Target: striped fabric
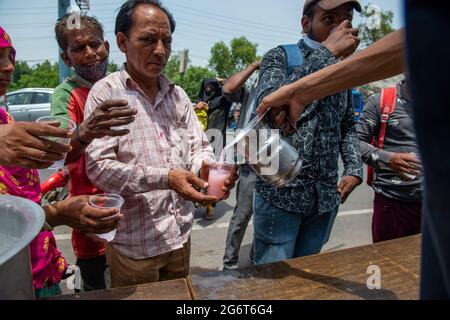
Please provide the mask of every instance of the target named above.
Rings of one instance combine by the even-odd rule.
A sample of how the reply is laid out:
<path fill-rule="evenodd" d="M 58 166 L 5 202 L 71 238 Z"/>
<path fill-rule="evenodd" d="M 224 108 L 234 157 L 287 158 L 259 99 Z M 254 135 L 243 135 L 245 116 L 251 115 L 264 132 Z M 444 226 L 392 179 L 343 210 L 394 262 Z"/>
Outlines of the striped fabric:
<path fill-rule="evenodd" d="M 192 107 L 191 102 L 185 92 L 180 88 L 172 84 L 163 76 L 159 76 L 160 91 L 153 105 L 136 83 L 132 79 L 123 67 L 122 70 L 112 74 L 95 84 L 89 95 L 85 110 L 86 118 L 98 104 L 109 99 L 113 90 L 131 90 L 139 93 L 136 107 L 138 111 L 135 122 L 130 127 L 131 133 L 123 137 L 107 137 L 96 140 L 87 148 L 86 164 L 88 177 L 99 188 L 105 191 L 122 195 L 126 201 L 121 210 L 125 217 L 120 223 L 113 245 L 124 256 L 134 259 L 143 259 L 152 257 L 179 249 L 188 241 L 192 227 L 194 208 L 193 203 L 186 201 L 168 188 L 168 174 L 170 169 L 183 169 L 198 173 L 203 160 L 214 161 L 213 152 Z"/>

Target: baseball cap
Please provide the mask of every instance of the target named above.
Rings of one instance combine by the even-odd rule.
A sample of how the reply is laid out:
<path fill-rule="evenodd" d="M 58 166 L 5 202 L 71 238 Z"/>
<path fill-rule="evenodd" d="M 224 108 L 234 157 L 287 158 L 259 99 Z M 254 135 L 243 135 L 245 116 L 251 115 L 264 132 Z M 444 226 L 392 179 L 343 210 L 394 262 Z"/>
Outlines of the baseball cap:
<path fill-rule="evenodd" d="M 318 5 L 321 9 L 326 10 L 331 10 L 336 8 L 344 4 L 348 3 L 352 3 L 354 6 L 356 11 L 361 12 L 362 8 L 358 0 L 305 0 L 304 6 L 303 9 L 303 14 L 305 14 L 309 9 L 315 5 Z"/>

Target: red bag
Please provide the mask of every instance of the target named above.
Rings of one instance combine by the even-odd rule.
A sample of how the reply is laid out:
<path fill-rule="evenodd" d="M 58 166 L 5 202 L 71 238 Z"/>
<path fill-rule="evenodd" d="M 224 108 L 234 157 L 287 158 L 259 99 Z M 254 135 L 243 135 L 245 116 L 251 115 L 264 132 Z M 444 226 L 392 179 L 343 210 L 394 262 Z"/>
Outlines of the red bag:
<path fill-rule="evenodd" d="M 381 97 L 380 105 L 382 114 L 381 117 L 381 123 L 380 130 L 378 134 L 378 141 L 375 141 L 375 137 L 371 144 L 380 149 L 384 149 L 384 144 L 387 128 L 388 122 L 392 114 L 395 110 L 395 107 L 397 99 L 397 87 L 391 88 L 386 88 L 382 90 Z M 371 187 L 373 182 L 374 176 L 374 170 L 372 166 L 368 165 L 368 171 L 367 184 Z"/>

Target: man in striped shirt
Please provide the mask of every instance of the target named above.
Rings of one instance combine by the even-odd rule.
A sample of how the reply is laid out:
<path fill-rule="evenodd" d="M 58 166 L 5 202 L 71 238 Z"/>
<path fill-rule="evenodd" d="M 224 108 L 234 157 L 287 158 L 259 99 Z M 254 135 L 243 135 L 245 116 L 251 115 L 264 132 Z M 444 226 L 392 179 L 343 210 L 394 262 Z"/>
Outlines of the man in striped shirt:
<path fill-rule="evenodd" d="M 172 36 L 175 28 L 175 22 L 172 16 L 158 1 L 144 0 L 131 0 L 123 4 L 117 16 L 115 31 L 119 48 L 126 56 L 127 61 L 119 72 L 114 73 L 96 83 L 90 92 L 85 110 L 85 116 L 89 115 L 95 106 L 109 99 L 114 91 L 131 92 L 138 95 L 135 107 L 138 111 L 135 122 L 129 126 L 131 134 L 121 137 L 107 137 L 96 140 L 87 148 L 86 164 L 88 177 L 99 188 L 107 192 L 120 194 L 125 200 L 122 212 L 124 217 L 119 224 L 115 240 L 107 246 L 107 258 L 111 272 L 112 287 L 120 287 L 185 277 L 189 274 L 190 238 L 195 207 L 192 201 L 207 204 L 218 202 L 218 198 L 205 195 L 197 190 L 208 188 L 208 184 L 196 175 L 202 167 L 207 170 L 205 163 L 215 161 L 214 154 L 191 105 L 191 101 L 182 89 L 172 84 L 162 73 L 170 56 Z M 229 195 L 229 189 L 234 187 L 235 174 L 225 181 L 224 191 Z"/>

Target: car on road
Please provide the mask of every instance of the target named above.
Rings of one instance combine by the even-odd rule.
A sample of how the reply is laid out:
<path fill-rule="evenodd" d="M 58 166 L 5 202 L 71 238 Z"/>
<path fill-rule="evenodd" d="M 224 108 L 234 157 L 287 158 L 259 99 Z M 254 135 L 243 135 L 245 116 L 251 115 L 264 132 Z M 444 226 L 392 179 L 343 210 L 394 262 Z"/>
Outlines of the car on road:
<path fill-rule="evenodd" d="M 4 108 L 14 117 L 15 121 L 20 121 L 33 122 L 40 117 L 50 115 L 51 99 L 54 89 L 48 88 L 27 88 L 7 93 L 5 101 L 0 102 L 0 107 Z"/>

